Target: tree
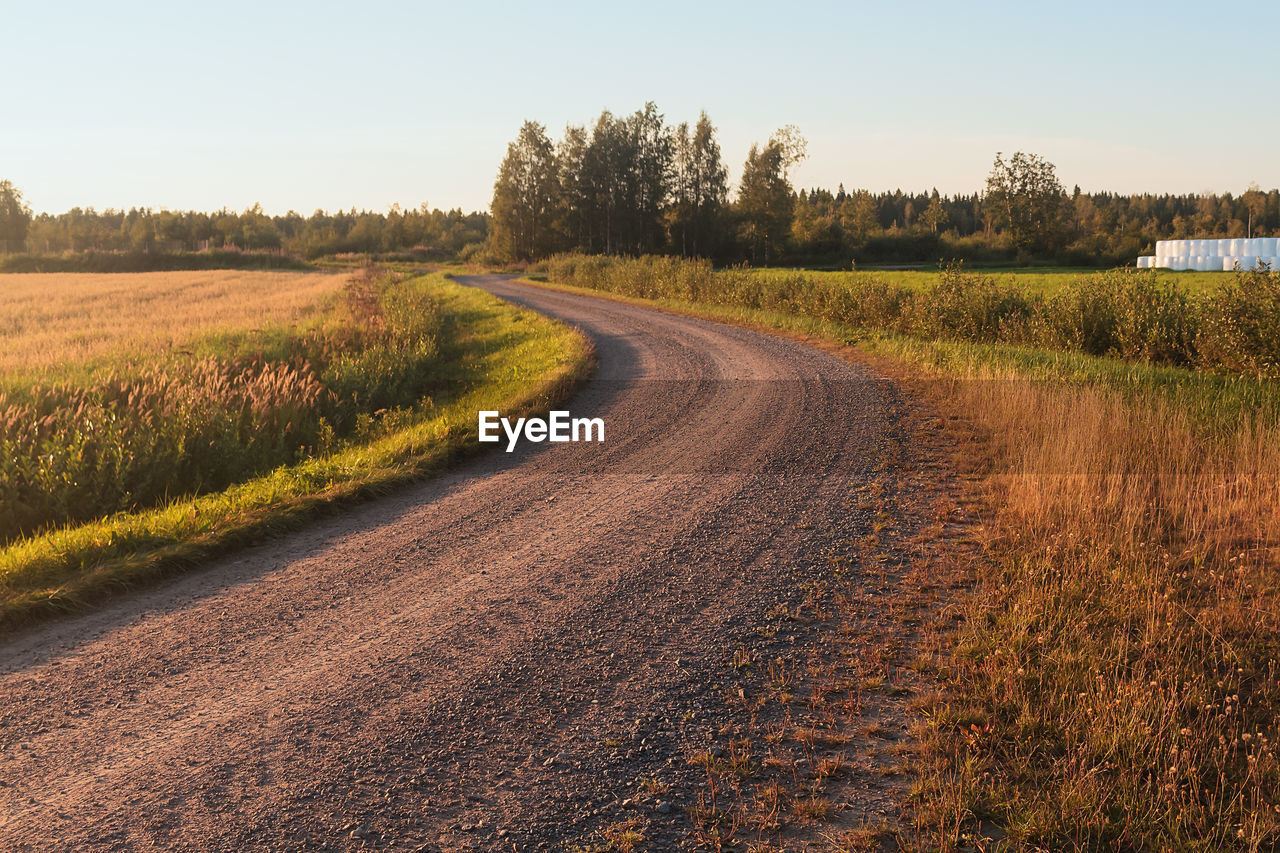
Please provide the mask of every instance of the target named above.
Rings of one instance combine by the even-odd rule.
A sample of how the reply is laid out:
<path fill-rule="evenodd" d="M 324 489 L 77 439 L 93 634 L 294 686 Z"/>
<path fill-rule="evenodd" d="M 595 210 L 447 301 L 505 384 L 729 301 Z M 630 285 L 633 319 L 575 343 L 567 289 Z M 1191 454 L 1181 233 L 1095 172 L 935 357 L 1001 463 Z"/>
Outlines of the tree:
<path fill-rule="evenodd" d="M 525 121 L 515 142 L 510 143 L 495 183 L 492 205 L 494 247 L 498 254 L 510 258 L 529 260 L 548 254 L 554 247 L 554 230 L 559 192 L 559 177 L 554 148 L 542 125 L 532 121 Z"/>
<path fill-rule="evenodd" d="M 8 180 L 0 180 L 0 253 L 16 252 L 24 250 L 28 230 L 32 217 L 31 210 L 25 203 L 21 192 Z"/>
<path fill-rule="evenodd" d="M 867 190 L 859 190 L 846 196 L 839 209 L 840 222 L 850 248 L 863 243 L 880 226 L 875 199 Z"/>
<path fill-rule="evenodd" d="M 996 224 L 1007 229 L 1015 248 L 1024 253 L 1042 253 L 1057 248 L 1061 233 L 1060 212 L 1065 193 L 1052 164 L 1037 155 L 1016 152 L 1007 160 L 998 152 L 987 182 L 987 194 L 983 205 Z"/>
<path fill-rule="evenodd" d="M 934 188 L 929 204 L 919 219 L 926 225 L 930 227 L 932 232 L 936 234 L 939 226 L 948 224 L 949 214 L 942 204 L 939 192 Z"/>
<path fill-rule="evenodd" d="M 1255 221 L 1259 220 L 1265 215 L 1267 206 L 1267 197 L 1261 190 L 1257 183 L 1251 183 L 1243 195 L 1242 200 L 1248 212 L 1248 221 L 1247 236 L 1251 238 Z"/>
<path fill-rule="evenodd" d="M 634 249 L 640 253 L 661 251 L 664 242 L 663 213 L 668 200 L 673 148 L 671 134 L 654 102 L 647 102 L 642 109 L 633 114 L 627 122 L 633 152 L 632 169 L 632 180 L 635 227 Z"/>
<path fill-rule="evenodd" d="M 596 228 L 591 177 L 587 171 L 587 154 L 591 141 L 584 126 L 566 126 L 565 135 L 557 147 L 557 161 L 560 173 L 559 177 L 561 230 L 572 248 L 588 252 L 596 251 L 595 238 Z"/>
<path fill-rule="evenodd" d="M 778 257 L 784 250 L 786 238 L 790 233 L 794 211 L 795 195 L 788 178 L 789 169 L 806 157 L 807 145 L 795 127 L 789 125 L 775 132 L 763 149 L 753 144 L 745 161 L 736 208 L 742 221 L 742 236 L 748 246 L 753 263 L 767 263 Z"/>
<path fill-rule="evenodd" d="M 592 241 L 592 249 L 609 254 L 627 250 L 633 242 L 633 163 L 635 154 L 633 140 L 624 121 L 616 118 L 606 109 L 597 120 L 582 161 L 583 185 L 586 195 L 583 203 L 588 219 L 593 222 L 596 235 Z"/>
<path fill-rule="evenodd" d="M 727 170 L 722 161 L 714 127 L 704 110 L 691 134 L 687 123 L 681 123 L 673 136 L 672 204 L 669 219 L 671 242 L 684 256 L 703 256 L 715 252 L 714 242 L 727 194 Z"/>

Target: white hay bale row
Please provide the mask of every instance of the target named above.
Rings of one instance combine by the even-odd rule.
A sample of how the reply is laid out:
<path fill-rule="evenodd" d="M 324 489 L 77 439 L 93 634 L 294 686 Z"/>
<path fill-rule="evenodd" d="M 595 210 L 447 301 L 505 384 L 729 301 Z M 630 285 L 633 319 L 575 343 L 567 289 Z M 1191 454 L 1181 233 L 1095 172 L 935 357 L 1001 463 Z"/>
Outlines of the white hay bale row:
<path fill-rule="evenodd" d="M 1154 255 L 1145 257 L 1151 259 L 1144 262 L 1139 258 L 1139 268 L 1163 268 L 1181 270 L 1186 269 L 1204 271 L 1231 270 L 1239 260 L 1241 269 L 1251 269 L 1261 261 L 1271 263 L 1275 269 L 1275 258 L 1280 257 L 1280 237 L 1256 238 L 1204 239 L 1186 240 L 1157 240 Z"/>

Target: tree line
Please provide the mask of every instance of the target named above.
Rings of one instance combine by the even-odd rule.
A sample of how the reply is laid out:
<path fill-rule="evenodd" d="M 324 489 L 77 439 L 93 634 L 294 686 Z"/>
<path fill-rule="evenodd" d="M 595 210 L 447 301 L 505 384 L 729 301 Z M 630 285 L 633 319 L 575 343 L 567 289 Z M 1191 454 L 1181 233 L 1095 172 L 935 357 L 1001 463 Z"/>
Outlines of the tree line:
<path fill-rule="evenodd" d="M 1251 187 L 1241 194 L 1122 194 L 1064 189 L 1052 164 L 1033 154 L 997 155 L 985 187 L 971 193 L 907 192 L 792 187 L 790 171 L 806 157 L 806 142 L 795 127 L 783 127 L 748 151 L 737 187 L 731 190 L 715 127 L 704 111 L 694 123 L 669 124 L 652 101 L 628 116 L 603 112 L 592 125 L 569 125 L 560 140 L 551 140 L 544 125 L 526 120 L 500 165 L 489 213 L 394 206 L 386 213 L 357 210 L 269 216 L 258 205 L 244 211 L 96 210 L 89 208 L 33 216 L 16 186 L 0 179 L 0 253 L 173 252 L 231 249 L 278 252 L 309 259 L 331 254 L 417 251 L 435 257 L 535 260 L 562 251 L 623 255 L 662 253 L 734 263 L 847 266 L 851 263 L 935 262 L 942 258 L 987 261 L 1040 259 L 1079 264 L 1122 264 L 1153 251 L 1155 240 L 1280 235 L 1280 190 Z"/>
<path fill-rule="evenodd" d="M 626 117 L 604 111 L 592 126 L 568 125 L 561 140 L 551 140 L 544 125 L 526 120 L 502 161 L 494 187 L 489 248 L 501 260 L 533 260 L 563 251 L 631 255 L 659 253 L 710 258 L 718 262 L 847 264 L 853 261 L 936 261 L 941 257 L 986 260 L 1047 259 L 1086 264 L 1132 262 L 1137 255 L 1152 253 L 1156 239 L 1280 235 L 1280 190 L 1263 191 L 1254 185 L 1242 194 L 1132 195 L 1064 189 L 1052 164 L 1033 153 L 997 154 L 985 187 L 968 194 L 944 195 L 939 193 L 808 188 L 795 191 L 788 173 L 806 157 L 806 142 L 795 127 L 786 126 L 749 150 L 736 191 L 731 194 L 715 128 L 704 111 L 695 124 L 670 125 L 652 102 Z"/>
<path fill-rule="evenodd" d="M 245 251 L 276 251 L 309 259 L 341 253 L 379 253 L 412 251 L 435 257 L 462 257 L 480 250 L 488 236 L 488 213 L 420 208 L 404 209 L 395 204 L 387 213 L 353 210 L 330 213 L 320 210 L 307 217 L 293 211 L 277 216 L 266 215 L 259 204 L 241 212 L 225 210 L 213 212 L 156 210 L 145 208 L 95 210 L 78 207 L 64 213 L 32 215 L 19 190 L 7 181 L 0 181 L 0 253 L 26 252 L 45 255 L 87 252 L 188 252 L 233 249 Z"/>

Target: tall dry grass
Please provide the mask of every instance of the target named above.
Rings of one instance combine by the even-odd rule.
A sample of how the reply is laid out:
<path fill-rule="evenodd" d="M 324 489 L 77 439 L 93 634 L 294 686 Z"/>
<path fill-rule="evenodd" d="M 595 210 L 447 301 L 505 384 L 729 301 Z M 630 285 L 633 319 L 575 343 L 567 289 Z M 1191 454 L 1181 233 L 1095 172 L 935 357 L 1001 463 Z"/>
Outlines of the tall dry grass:
<path fill-rule="evenodd" d="M 248 279 L 222 279 L 215 293 L 197 286 L 190 297 L 154 282 L 147 292 L 158 310 L 154 327 L 131 315 L 137 338 L 96 368 L 47 381 L 18 382 L 1 373 L 0 396 L 0 544 L 55 526 L 88 521 L 113 512 L 148 508 L 175 498 L 217 491 L 270 469 L 331 451 L 344 438 L 368 439 L 382 419 L 414 406 L 440 384 L 438 336 L 445 321 L 428 287 L 366 270 L 352 279 L 302 280 L 303 291 L 286 297 L 253 295 Z M 285 316 L 316 310 L 317 300 L 336 285 L 342 291 L 304 326 L 268 326 L 255 310 L 249 330 L 225 325 L 249 304 Z M 179 334 L 203 354 L 156 351 L 157 342 Z M 77 314 L 50 337 L 90 320 Z M 116 294 L 110 310 L 121 312 L 131 301 Z M 218 336 L 209 339 L 206 325 L 217 314 Z"/>
<path fill-rule="evenodd" d="M 1165 399 L 1137 399 L 1097 386 L 1072 386 L 989 376 L 956 382 L 945 396 L 989 437 L 994 451 L 989 548 L 976 567 L 977 588 L 965 608 L 965 623 L 941 662 L 948 695 L 923 731 L 927 759 L 918 799 L 924 820 L 939 829 L 939 844 L 953 846 L 988 822 L 1012 849 L 1273 849 L 1280 841 L 1280 765 L 1276 757 L 1280 677 L 1280 428 L 1248 419 L 1226 434 L 1211 436 Z"/>
<path fill-rule="evenodd" d="M 0 375 L 16 373 L 27 375 L 62 365 L 78 364 L 127 351 L 136 357 L 185 345 L 196 338 L 219 332 L 303 322 L 318 315 L 344 286 L 344 276 L 326 272 L 277 272 L 230 270 L 118 274 L 70 273 L 0 274 Z"/>

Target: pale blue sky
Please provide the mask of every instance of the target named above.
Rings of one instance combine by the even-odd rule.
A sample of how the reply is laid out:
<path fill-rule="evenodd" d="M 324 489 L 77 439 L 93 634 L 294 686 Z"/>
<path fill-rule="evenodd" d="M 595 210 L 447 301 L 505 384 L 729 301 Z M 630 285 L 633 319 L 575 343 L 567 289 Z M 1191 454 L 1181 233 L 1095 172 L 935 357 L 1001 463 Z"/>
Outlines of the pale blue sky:
<path fill-rule="evenodd" d="M 221 2 L 5 3 L 0 174 L 16 182 L 35 210 L 60 212 L 72 206 L 240 209 L 259 201 L 269 211 L 408 206 L 487 208 L 497 164 L 525 117 L 540 120 L 557 137 L 567 122 L 590 123 L 604 107 L 625 114 L 654 99 L 672 124 L 707 110 L 720 130 L 723 153 L 735 176 L 749 145 L 785 123 L 797 124 L 810 142 L 810 159 L 793 175 L 798 186 L 979 190 L 996 151 L 1030 150 L 1055 162 L 1064 185 L 1129 192 L 1242 191 L 1249 182 L 1280 186 L 1280 88 L 1276 83 L 1274 42 L 1280 31 L 1280 3 L 924 3 L 718 2 L 562 3 Z"/>

